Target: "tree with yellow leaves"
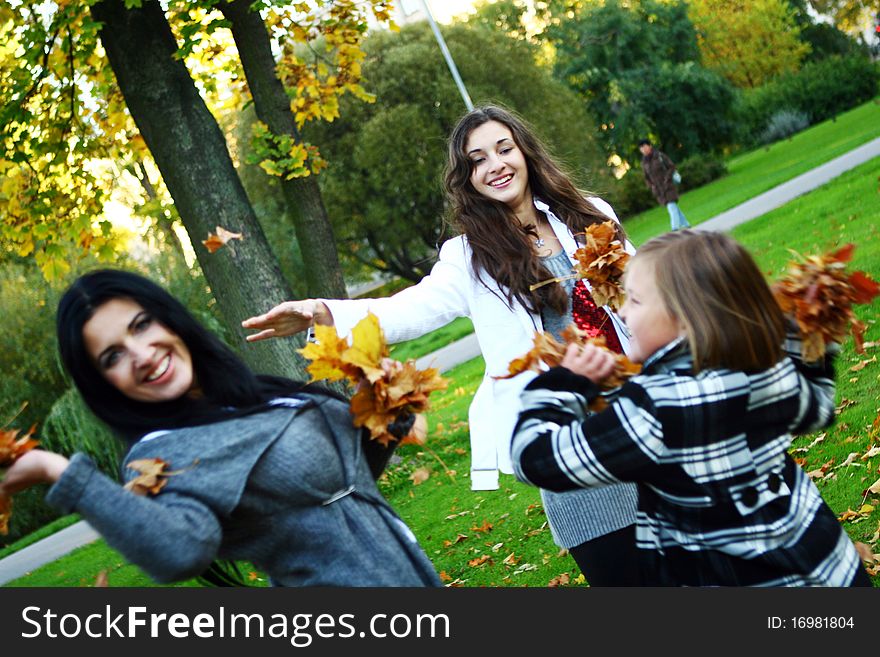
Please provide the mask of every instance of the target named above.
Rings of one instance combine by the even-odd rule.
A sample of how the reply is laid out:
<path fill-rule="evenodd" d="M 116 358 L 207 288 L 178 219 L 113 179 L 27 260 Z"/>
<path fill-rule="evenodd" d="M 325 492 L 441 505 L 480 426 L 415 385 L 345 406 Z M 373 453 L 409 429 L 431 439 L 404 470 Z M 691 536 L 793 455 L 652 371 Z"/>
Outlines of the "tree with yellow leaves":
<path fill-rule="evenodd" d="M 773 77 L 782 73 L 796 71 L 809 51 L 809 46 L 799 39 L 800 30 L 794 19 L 794 11 L 786 0 L 690 0 L 689 15 L 698 32 L 698 41 L 704 65 L 720 74 L 739 87 L 752 88 L 760 86 Z"/>
<path fill-rule="evenodd" d="M 282 180 L 310 277 L 310 294 L 332 296 L 345 294 L 333 237 L 313 174 L 321 167 L 318 152 L 300 139 L 299 130 L 307 120 L 336 118 L 338 95 L 349 93 L 368 98 L 360 83 L 360 47 L 369 15 L 382 23 L 391 20 L 386 0 L 293 2 L 240 0 L 171 0 L 162 4 L 156 0 L 20 0 L 0 5 L 0 246 L 36 259 L 48 279 L 62 278 L 78 255 L 89 251 L 109 255 L 113 231 L 102 211 L 118 172 L 95 165 L 98 161 L 154 162 L 190 240 L 231 335 L 241 334 L 240 319 L 257 312 L 266 300 L 291 297 L 236 171 L 226 140 L 208 101 L 218 96 L 216 80 L 191 67 L 194 56 L 227 62 L 226 79 L 239 90 L 239 104 L 252 101 L 263 124 L 258 139 L 261 168 Z M 259 371 L 295 375 L 293 344 L 246 351 L 250 364 Z M 245 236 L 241 243 L 212 255 L 200 244 L 217 225 Z M 295 44 L 310 50 L 307 61 L 297 58 Z"/>

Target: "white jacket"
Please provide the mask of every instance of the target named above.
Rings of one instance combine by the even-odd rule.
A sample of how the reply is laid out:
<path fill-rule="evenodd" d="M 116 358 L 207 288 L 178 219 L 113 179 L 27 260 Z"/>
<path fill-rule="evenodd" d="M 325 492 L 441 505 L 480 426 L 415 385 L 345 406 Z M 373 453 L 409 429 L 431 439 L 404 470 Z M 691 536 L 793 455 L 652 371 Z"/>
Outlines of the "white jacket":
<path fill-rule="evenodd" d="M 442 245 L 438 262 L 419 283 L 388 298 L 349 300 L 325 300 L 339 334 L 347 335 L 355 324 L 370 312 L 377 316 L 390 344 L 415 338 L 445 325 L 457 317 L 466 316 L 472 320 L 486 367 L 484 378 L 473 399 L 469 411 L 472 490 L 492 490 L 498 488 L 498 470 L 511 475 L 510 440 L 520 407 L 519 394 L 535 374 L 527 372 L 512 379 L 497 380 L 492 377 L 507 374 L 509 362 L 531 350 L 534 332 L 543 330 L 540 315 L 531 314 L 515 300 L 511 307 L 497 283 L 484 274 L 482 282 L 478 280 L 471 267 L 471 251 L 464 236 L 456 236 Z M 535 199 L 535 207 L 545 213 L 565 252 L 571 256 L 578 247 L 570 231 L 541 200 Z M 627 332 L 616 315 L 606 307 L 625 350 L 628 345 Z M 612 219 L 618 220 L 610 205 L 598 198 L 590 198 L 595 207 Z"/>

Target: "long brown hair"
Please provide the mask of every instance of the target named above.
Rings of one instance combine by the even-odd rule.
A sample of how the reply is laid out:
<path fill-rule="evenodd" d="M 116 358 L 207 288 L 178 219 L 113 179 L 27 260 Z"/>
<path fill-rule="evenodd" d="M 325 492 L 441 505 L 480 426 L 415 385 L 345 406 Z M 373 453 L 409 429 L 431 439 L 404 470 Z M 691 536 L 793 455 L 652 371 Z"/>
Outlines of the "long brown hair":
<path fill-rule="evenodd" d="M 448 143 L 449 153 L 444 183 L 451 203 L 451 218 L 453 226 L 466 236 L 472 252 L 472 268 L 481 282 L 483 272 L 496 281 L 506 293 L 508 305 L 515 299 L 531 312 L 538 313 L 547 306 L 563 314 L 568 308 L 568 299 L 560 284 L 547 285 L 531 292 L 530 285 L 552 277 L 531 245 L 538 232 L 536 226 L 522 226 L 509 206 L 485 197 L 474 188 L 470 180 L 473 164 L 466 152 L 466 143 L 473 130 L 490 121 L 495 121 L 507 127 L 526 160 L 529 186 L 533 196 L 545 201 L 554 213 L 574 234 L 582 232 L 586 227 L 609 220 L 585 198 L 586 193 L 577 189 L 569 177 L 552 157 L 525 121 L 512 112 L 497 106 L 485 105 L 465 114 L 453 130 Z M 618 226 L 619 237 L 624 238 L 622 228 Z"/>
<path fill-rule="evenodd" d="M 784 317 L 758 267 L 747 250 L 732 238 L 723 233 L 683 230 L 663 234 L 643 244 L 633 261 L 646 262 L 653 267 L 657 287 L 668 312 L 684 324 L 693 359 L 695 373 L 707 368 L 726 368 L 745 371 L 759 371 L 773 366 L 782 356 L 782 347 L 785 335 Z"/>

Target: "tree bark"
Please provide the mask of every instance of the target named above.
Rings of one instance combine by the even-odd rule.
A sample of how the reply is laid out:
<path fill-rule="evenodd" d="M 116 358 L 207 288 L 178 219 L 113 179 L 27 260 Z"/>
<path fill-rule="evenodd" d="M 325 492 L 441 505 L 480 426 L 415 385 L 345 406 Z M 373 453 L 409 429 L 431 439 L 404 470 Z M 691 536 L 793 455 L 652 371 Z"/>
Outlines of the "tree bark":
<path fill-rule="evenodd" d="M 252 0 L 234 0 L 217 6 L 230 23 L 233 36 L 253 99 L 256 115 L 276 135 L 286 134 L 301 140 L 290 105 L 290 99 L 276 73 L 276 63 L 272 53 L 269 33 L 259 13 L 251 10 Z M 329 298 L 345 298 L 347 294 L 338 257 L 336 243 L 316 179 L 312 176 L 280 181 L 285 200 L 292 219 L 305 266 L 307 288 L 310 296 Z"/>
<path fill-rule="evenodd" d="M 245 360 L 257 372 L 305 378 L 302 359 L 294 352 L 303 339 L 270 340 L 245 346 L 241 320 L 261 312 L 292 296 L 267 242 L 232 162 L 223 133 L 199 93 L 184 63 L 176 58 L 177 45 L 163 11 L 157 0 L 144 0 L 140 7 L 127 9 L 123 0 L 103 0 L 90 7 L 93 18 L 101 23 L 100 38 L 129 110 L 154 158 L 194 247 L 199 263 L 217 301 L 220 313 Z M 211 255 L 200 242 L 218 225 L 244 235 L 243 241 L 235 241 Z"/>

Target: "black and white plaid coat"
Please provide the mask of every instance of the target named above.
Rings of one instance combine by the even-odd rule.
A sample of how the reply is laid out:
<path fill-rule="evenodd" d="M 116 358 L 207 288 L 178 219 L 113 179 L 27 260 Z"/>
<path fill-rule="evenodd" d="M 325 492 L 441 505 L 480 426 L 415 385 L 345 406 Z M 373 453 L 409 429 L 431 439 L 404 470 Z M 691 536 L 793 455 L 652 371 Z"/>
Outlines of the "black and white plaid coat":
<path fill-rule="evenodd" d="M 555 491 L 632 481 L 638 484 L 637 544 L 642 556 L 642 575 L 646 585 L 848 586 L 861 566 L 856 550 L 812 482 L 787 454 L 792 434 L 807 432 L 831 425 L 834 417 L 834 384 L 831 357 L 812 367 L 800 361 L 800 341 L 791 337 L 786 342 L 787 357 L 768 370 L 755 373 L 718 369 L 692 374 L 692 361 L 686 341 L 678 339 L 648 359 L 642 373 L 608 396 L 610 406 L 598 415 L 587 412 L 586 404 L 601 392 L 592 382 L 564 368 L 555 368 L 534 379 L 522 394 L 523 408 L 513 437 L 512 454 L 516 474 L 522 481 Z"/>

